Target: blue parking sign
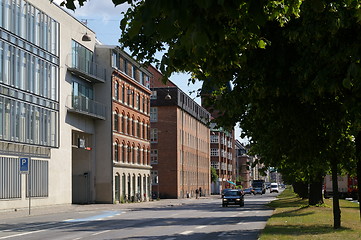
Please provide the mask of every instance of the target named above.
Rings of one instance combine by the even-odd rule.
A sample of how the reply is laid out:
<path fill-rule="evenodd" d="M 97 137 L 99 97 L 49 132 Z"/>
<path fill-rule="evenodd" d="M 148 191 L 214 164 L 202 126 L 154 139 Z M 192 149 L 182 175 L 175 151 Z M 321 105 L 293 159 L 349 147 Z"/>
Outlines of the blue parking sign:
<path fill-rule="evenodd" d="M 19 160 L 20 168 L 20 172 L 23 173 L 27 173 L 29 172 L 29 168 L 30 158 L 28 157 L 20 157 Z"/>

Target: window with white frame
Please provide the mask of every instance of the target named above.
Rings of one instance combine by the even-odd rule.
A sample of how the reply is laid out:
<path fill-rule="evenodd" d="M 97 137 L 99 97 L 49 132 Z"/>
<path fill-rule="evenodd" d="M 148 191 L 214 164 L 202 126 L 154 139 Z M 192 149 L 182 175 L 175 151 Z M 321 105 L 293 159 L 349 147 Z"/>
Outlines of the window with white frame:
<path fill-rule="evenodd" d="M 158 162 L 158 150 L 156 149 L 151 149 L 150 158 L 151 158 L 150 161 L 151 159 L 151 164 L 157 164 Z"/>
<path fill-rule="evenodd" d="M 211 135 L 211 140 L 210 138 L 211 142 L 212 143 L 218 143 L 219 141 L 219 136 L 217 135 Z"/>
<path fill-rule="evenodd" d="M 211 148 L 211 156 L 219 156 L 219 149 L 217 148 Z"/>
<path fill-rule="evenodd" d="M 152 185 L 157 185 L 158 183 L 158 171 L 157 170 L 153 170 L 151 171 Z"/>
<path fill-rule="evenodd" d="M 219 169 L 219 162 L 211 162 L 211 167 L 213 167 L 215 169 Z"/>
<path fill-rule="evenodd" d="M 156 107 L 151 107 L 150 110 L 150 121 L 153 122 L 157 122 L 158 118 L 158 108 Z"/>
<path fill-rule="evenodd" d="M 151 128 L 150 131 L 150 141 L 153 142 L 158 142 L 158 132 L 157 128 Z"/>

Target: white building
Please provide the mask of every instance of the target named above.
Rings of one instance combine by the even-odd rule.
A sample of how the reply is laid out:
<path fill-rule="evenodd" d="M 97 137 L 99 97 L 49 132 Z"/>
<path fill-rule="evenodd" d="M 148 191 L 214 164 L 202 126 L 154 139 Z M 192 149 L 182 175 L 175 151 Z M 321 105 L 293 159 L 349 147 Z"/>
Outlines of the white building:
<path fill-rule="evenodd" d="M 38 206 L 62 204 L 100 202 L 113 203 L 115 198 L 113 138 L 112 105 L 112 67 L 96 64 L 104 62 L 96 54 L 97 43 L 94 32 L 56 5 L 48 1 L 22 0 L 0 0 L 0 209 L 6 209 L 27 207 L 29 192 L 32 198 L 32 206 Z M 20 174 L 19 157 L 27 157 L 31 158 L 29 175 Z"/>

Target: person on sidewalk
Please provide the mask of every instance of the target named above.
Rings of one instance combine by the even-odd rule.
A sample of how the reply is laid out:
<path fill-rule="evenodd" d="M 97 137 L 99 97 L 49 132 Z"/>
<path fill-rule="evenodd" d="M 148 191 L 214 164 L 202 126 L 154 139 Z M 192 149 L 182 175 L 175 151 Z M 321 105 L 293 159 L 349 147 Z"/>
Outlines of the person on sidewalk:
<path fill-rule="evenodd" d="M 198 199 L 199 190 L 197 188 L 195 191 L 196 195 L 196 199 Z"/>

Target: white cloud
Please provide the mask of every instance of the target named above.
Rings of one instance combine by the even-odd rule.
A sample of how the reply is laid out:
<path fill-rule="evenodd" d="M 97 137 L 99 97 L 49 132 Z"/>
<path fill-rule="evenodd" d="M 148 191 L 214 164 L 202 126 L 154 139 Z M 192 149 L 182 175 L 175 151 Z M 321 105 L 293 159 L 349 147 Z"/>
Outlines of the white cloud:
<path fill-rule="evenodd" d="M 106 24 L 110 21 L 116 21 L 120 22 L 122 15 L 121 13 L 126 11 L 129 7 L 128 3 L 116 6 L 115 6 L 111 0 L 89 0 L 83 4 L 85 5 L 80 8 L 78 4 L 75 11 L 68 10 L 72 15 L 79 19 L 96 20 L 100 20 L 104 23 L 102 24 Z M 55 3 L 59 4 L 64 0 L 54 0 Z"/>

